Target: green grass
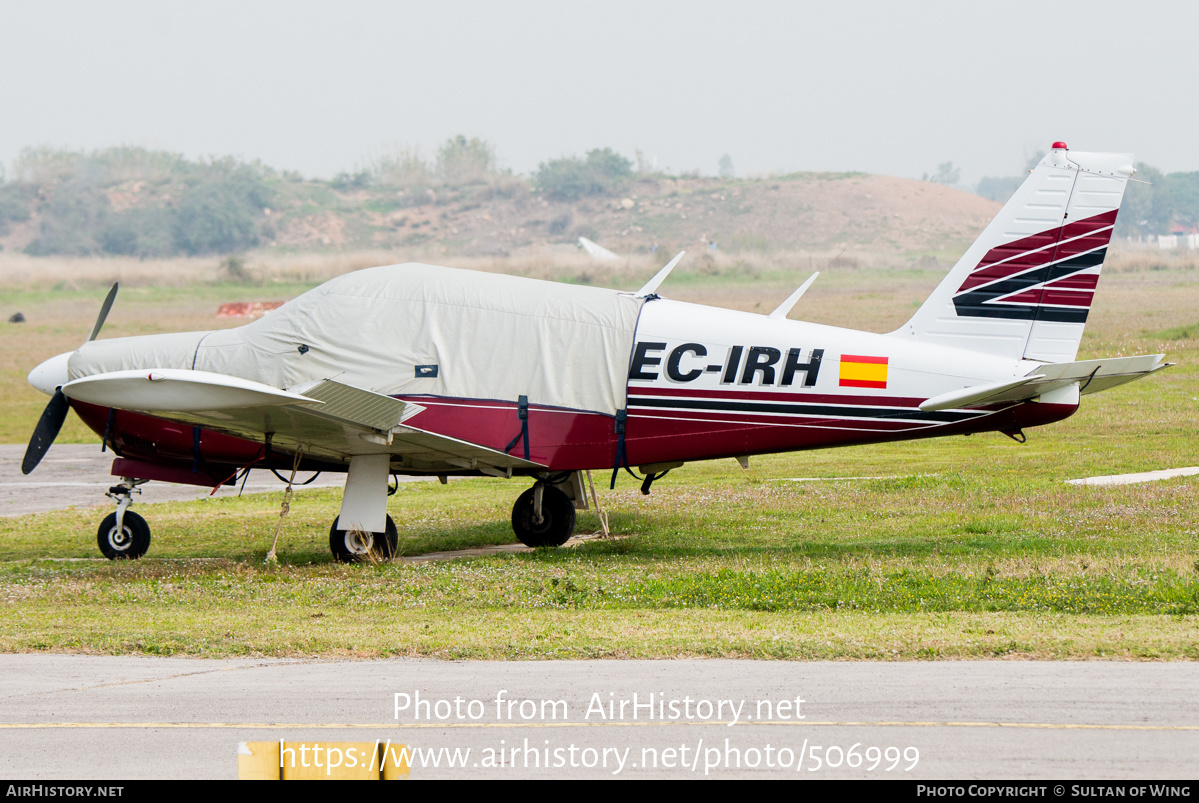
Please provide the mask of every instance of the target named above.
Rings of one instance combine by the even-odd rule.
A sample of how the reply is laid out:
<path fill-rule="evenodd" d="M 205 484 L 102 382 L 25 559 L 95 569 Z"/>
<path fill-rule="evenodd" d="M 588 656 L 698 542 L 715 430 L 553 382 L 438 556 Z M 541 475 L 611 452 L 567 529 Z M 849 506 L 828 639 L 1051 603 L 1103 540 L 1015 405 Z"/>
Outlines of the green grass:
<path fill-rule="evenodd" d="M 106 507 L 0 519 L 0 595 L 5 602 L 0 649 L 201 655 L 433 656 L 450 658 L 737 657 L 792 659 L 1064 658 L 1199 659 L 1199 479 L 1185 478 L 1130 486 L 1078 487 L 1064 484 L 1070 478 L 1199 464 L 1194 429 L 1199 343 L 1170 333 L 1191 321 L 1199 289 L 1184 275 L 1122 277 L 1085 337 L 1080 358 L 1167 350 L 1178 365 L 1153 377 L 1085 399 L 1081 411 L 1065 422 L 1029 431 L 1025 446 L 997 434 L 759 457 L 743 472 L 733 460 L 687 465 L 657 483 L 648 498 L 625 476 L 615 492 L 600 490 L 617 539 L 577 547 L 428 563 L 344 566 L 332 562 L 326 539 L 340 500 L 336 490 L 297 494 L 284 527 L 277 567 L 262 564 L 277 522 L 279 493 L 137 507 L 155 532 L 149 556 L 133 564 L 98 561 L 94 530 Z M 404 555 L 513 541 L 508 512 L 526 482 L 470 478 L 452 484 L 408 483 L 389 501 Z M 875 288 L 845 287 L 871 310 L 894 304 Z M 579 513 L 579 530 L 598 529 L 593 512 Z M 786 478 L 884 477 L 797 482 Z"/>

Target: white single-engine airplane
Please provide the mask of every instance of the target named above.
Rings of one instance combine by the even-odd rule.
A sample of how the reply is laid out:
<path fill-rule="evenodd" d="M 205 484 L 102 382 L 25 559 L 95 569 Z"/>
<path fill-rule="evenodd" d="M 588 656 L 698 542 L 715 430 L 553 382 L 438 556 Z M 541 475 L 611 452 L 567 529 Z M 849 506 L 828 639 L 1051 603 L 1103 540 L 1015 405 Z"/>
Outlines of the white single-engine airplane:
<path fill-rule="evenodd" d="M 1134 171 L 1132 154 L 1072 153 L 1058 142 L 907 324 L 886 335 L 786 320 L 807 283 L 768 316 L 666 300 L 655 293 L 678 256 L 636 294 L 417 264 L 371 268 L 336 277 L 251 324 L 227 330 L 95 340 L 115 296 L 115 284 L 86 343 L 36 367 L 28 381 L 52 397 L 31 439 L 22 471 L 34 470 L 72 407 L 114 453 L 116 510 L 99 525 L 98 546 L 109 558 L 138 558 L 149 548 L 149 527 L 128 508 L 137 485 L 153 480 L 217 487 L 253 467 L 347 472 L 340 514 L 331 527 L 330 550 L 341 561 L 391 557 L 397 546 L 396 528 L 385 509 L 391 474 L 528 476 L 536 481 L 515 503 L 511 520 L 518 539 L 531 546 L 561 546 L 573 533 L 576 508 L 586 508 L 582 471 L 640 467 L 645 493 L 652 482 L 683 462 L 998 430 L 1023 442 L 1023 429 L 1065 419 L 1078 408 L 1081 396 L 1129 382 L 1165 367 L 1161 355 L 1074 361 L 1127 180 Z"/>

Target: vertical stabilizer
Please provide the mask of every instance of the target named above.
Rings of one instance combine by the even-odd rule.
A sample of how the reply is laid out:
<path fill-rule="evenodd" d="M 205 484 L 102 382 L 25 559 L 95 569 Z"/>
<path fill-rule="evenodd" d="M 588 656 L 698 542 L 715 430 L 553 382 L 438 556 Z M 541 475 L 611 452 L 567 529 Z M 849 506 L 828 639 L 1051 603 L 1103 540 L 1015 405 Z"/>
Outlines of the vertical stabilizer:
<path fill-rule="evenodd" d="M 1068 362 L 1075 358 L 1127 181 L 1134 171 L 1132 154 L 1069 152 L 1063 142 L 1055 145 L 909 322 L 892 335 L 1017 359 Z"/>

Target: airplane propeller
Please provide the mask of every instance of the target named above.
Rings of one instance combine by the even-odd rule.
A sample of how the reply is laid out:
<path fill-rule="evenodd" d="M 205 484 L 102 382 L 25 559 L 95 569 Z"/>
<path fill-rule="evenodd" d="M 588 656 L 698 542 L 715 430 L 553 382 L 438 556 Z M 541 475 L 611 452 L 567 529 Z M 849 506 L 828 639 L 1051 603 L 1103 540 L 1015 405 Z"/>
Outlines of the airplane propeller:
<path fill-rule="evenodd" d="M 28 475 L 36 468 L 59 433 L 70 409 L 69 402 L 59 386 L 54 391 L 38 422 L 32 435 L 22 462 L 22 473 Z M 85 343 L 96 339 L 113 305 L 120 283 L 114 283 L 107 294 L 95 323 Z"/>
<path fill-rule="evenodd" d="M 96 321 L 86 342 L 94 341 L 97 337 L 112 307 L 119 288 L 119 282 L 114 282 L 107 295 L 102 305 Z"/>

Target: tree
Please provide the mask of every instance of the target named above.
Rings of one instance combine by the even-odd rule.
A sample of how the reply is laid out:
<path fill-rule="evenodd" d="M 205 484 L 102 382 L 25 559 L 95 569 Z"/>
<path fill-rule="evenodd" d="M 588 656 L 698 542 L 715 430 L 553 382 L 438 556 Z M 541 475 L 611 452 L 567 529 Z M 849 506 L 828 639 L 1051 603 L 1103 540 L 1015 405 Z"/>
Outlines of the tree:
<path fill-rule="evenodd" d="M 1166 178 L 1168 204 L 1172 221 L 1187 227 L 1199 226 L 1199 172 L 1188 172 L 1184 173 L 1171 173 Z"/>
<path fill-rule="evenodd" d="M 955 168 L 952 161 L 939 164 L 937 173 L 931 176 L 925 173 L 924 180 L 948 186 L 956 186 L 960 180 L 960 168 Z"/>
<path fill-rule="evenodd" d="M 594 149 L 587 153 L 587 165 L 599 175 L 612 180 L 617 180 L 629 177 L 632 173 L 633 166 L 631 161 L 608 148 Z"/>
<path fill-rule="evenodd" d="M 980 180 L 975 194 L 991 200 L 1006 203 L 1020 186 L 1025 177 L 1019 176 L 1012 176 L 1008 177 L 985 177 Z"/>
<path fill-rule="evenodd" d="M 257 219 L 262 209 L 270 203 L 272 193 L 254 168 L 228 161 L 210 165 L 206 175 L 187 189 L 179 199 L 174 229 L 174 240 L 179 249 L 190 254 L 227 253 L 246 249 L 258 243 Z"/>
<path fill-rule="evenodd" d="M 608 148 L 590 150 L 584 159 L 569 157 L 541 163 L 535 176 L 535 182 L 550 198 L 573 199 L 589 195 L 608 194 L 621 187 L 632 174 L 632 162 Z"/>
<path fill-rule="evenodd" d="M 721 178 L 734 178 L 734 168 L 733 161 L 728 153 L 727 153 L 719 159 L 719 174 Z"/>
<path fill-rule="evenodd" d="M 370 181 L 376 184 L 395 187 L 416 188 L 424 188 L 434 183 L 433 169 L 417 147 L 412 147 L 397 143 L 383 147 L 377 155 L 369 159 L 364 169 L 358 173 L 367 175 Z"/>
<path fill-rule="evenodd" d="M 1137 176 L 1141 181 L 1128 183 L 1117 219 L 1115 233 L 1122 236 L 1164 233 L 1168 231 L 1171 216 L 1166 176 L 1157 169 L 1144 163 L 1136 163 Z"/>
<path fill-rule="evenodd" d="M 27 220 L 30 216 L 30 211 L 22 196 L 21 187 L 14 183 L 6 183 L 0 182 L 0 234 L 5 234 L 9 230 L 10 222 Z"/>
<path fill-rule="evenodd" d="M 39 236 L 26 247 L 26 252 L 35 255 L 61 254 L 76 255 L 91 255 L 103 250 L 96 237 L 98 229 L 105 223 L 110 210 L 109 200 L 101 190 L 83 178 L 70 178 L 55 189 L 52 202 L 43 210 Z"/>
<path fill-rule="evenodd" d="M 445 141 L 439 149 L 436 158 L 436 173 L 447 185 L 456 186 L 484 181 L 496 171 L 496 158 L 494 146 L 487 142 L 478 138 L 467 139 L 464 135 L 459 135 Z"/>

